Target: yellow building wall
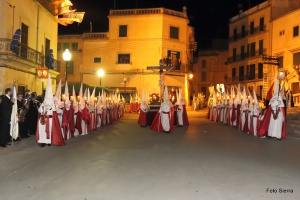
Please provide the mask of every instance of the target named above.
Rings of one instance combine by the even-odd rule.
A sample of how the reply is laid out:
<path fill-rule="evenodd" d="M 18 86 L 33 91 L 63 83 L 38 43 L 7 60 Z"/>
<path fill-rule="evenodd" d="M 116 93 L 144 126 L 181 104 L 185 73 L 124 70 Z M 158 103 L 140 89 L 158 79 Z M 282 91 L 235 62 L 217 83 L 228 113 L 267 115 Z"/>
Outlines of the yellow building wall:
<path fill-rule="evenodd" d="M 292 89 L 292 84 L 299 84 L 299 77 L 297 73 L 293 68 L 293 54 L 300 52 L 300 36 L 293 37 L 293 27 L 300 26 L 300 10 L 298 9 L 294 11 L 284 15 L 278 18 L 273 21 L 272 47 L 273 56 L 279 56 L 277 57 L 283 56 L 283 67 L 290 73 L 287 77 L 288 82 L 286 84 L 286 89 L 288 88 Z"/>
<path fill-rule="evenodd" d="M 48 12 L 45 8 L 35 1 L 31 0 L 7 0 L 11 5 L 15 6 L 14 13 L 14 25 L 13 22 L 13 10 L 5 1 L 1 1 L 1 5 L 0 7 L 1 13 L 4 13 L 5 27 L 0 30 L 0 37 L 3 38 L 12 39 L 12 28 L 14 33 L 16 29 L 21 29 L 22 22 L 28 26 L 28 47 L 39 52 L 45 52 L 45 38 L 50 39 L 50 48 L 54 50 L 54 58 L 57 59 L 57 35 L 58 27 L 56 18 Z M 10 66 L 8 67 L 1 67 L 2 74 L 0 84 L 0 93 L 4 92 L 5 88 L 12 86 L 14 78 L 16 81 L 17 86 L 24 86 L 31 91 L 35 91 L 40 95 L 42 92 L 42 84 L 41 80 L 37 78 L 36 71 L 39 65 L 35 63 L 31 63 L 21 59 L 0 59 L 0 64 Z M 57 74 L 55 71 L 51 72 L 51 76 L 55 77 Z M 54 89 L 56 86 L 56 82 L 52 81 Z M 3 18 L 1 17 L 1 22 L 3 22 Z"/>

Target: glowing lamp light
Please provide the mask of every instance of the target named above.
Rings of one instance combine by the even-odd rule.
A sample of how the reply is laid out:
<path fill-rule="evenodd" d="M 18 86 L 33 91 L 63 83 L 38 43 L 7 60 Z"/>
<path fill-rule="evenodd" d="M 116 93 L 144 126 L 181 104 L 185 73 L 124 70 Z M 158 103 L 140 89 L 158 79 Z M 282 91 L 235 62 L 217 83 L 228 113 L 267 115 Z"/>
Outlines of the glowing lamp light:
<path fill-rule="evenodd" d="M 41 67 L 37 69 L 37 72 L 38 78 L 44 79 L 48 78 L 48 68 L 46 67 Z"/>
<path fill-rule="evenodd" d="M 281 69 L 278 69 L 278 78 L 277 76 L 278 80 L 284 80 L 285 78 L 286 72 L 283 68 L 279 68 Z"/>
<path fill-rule="evenodd" d="M 63 54 L 63 60 L 66 61 L 70 61 L 71 59 L 71 54 L 69 50 L 67 49 L 66 49 Z"/>
<path fill-rule="evenodd" d="M 190 80 L 191 79 L 192 79 L 194 75 L 191 73 L 189 75 Z"/>

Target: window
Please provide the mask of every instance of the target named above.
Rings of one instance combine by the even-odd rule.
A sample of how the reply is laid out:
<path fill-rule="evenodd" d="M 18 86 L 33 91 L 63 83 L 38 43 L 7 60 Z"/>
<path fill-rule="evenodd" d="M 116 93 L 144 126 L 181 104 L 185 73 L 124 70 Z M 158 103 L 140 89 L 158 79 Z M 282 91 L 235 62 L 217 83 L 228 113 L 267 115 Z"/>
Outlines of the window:
<path fill-rule="evenodd" d="M 259 55 L 263 55 L 264 51 L 263 53 L 264 50 L 263 49 L 263 40 L 259 40 Z"/>
<path fill-rule="evenodd" d="M 170 27 L 170 38 L 177 39 L 179 39 L 179 28 L 171 26 Z"/>
<path fill-rule="evenodd" d="M 299 26 L 295 26 L 294 28 L 293 26 L 293 37 L 299 36 Z"/>
<path fill-rule="evenodd" d="M 236 48 L 233 48 L 233 61 L 236 61 Z"/>
<path fill-rule="evenodd" d="M 263 77 L 263 64 L 262 63 L 258 63 L 258 79 L 262 79 Z"/>
<path fill-rule="evenodd" d="M 29 27 L 23 23 L 21 25 L 21 57 L 27 59 L 27 53 L 28 37 L 28 31 Z M 19 53 L 19 49 L 17 52 L 17 56 Z"/>
<path fill-rule="evenodd" d="M 235 27 L 233 35 L 233 39 L 236 40 L 237 38 L 237 29 Z"/>
<path fill-rule="evenodd" d="M 206 68 L 206 60 L 202 60 L 202 68 Z"/>
<path fill-rule="evenodd" d="M 77 51 L 78 49 L 78 43 L 72 43 L 72 49 L 73 51 Z"/>
<path fill-rule="evenodd" d="M 235 78 L 236 76 L 236 68 L 232 68 L 232 78 Z"/>
<path fill-rule="evenodd" d="M 251 43 L 250 44 L 250 55 L 248 56 L 252 57 L 255 56 L 255 42 Z"/>
<path fill-rule="evenodd" d="M 67 74 L 74 74 L 74 61 L 70 60 L 72 61 L 68 61 L 67 64 L 67 66 L 66 71 L 67 69 Z"/>
<path fill-rule="evenodd" d="M 64 49 L 63 50 L 69 49 L 69 43 L 63 43 L 63 47 Z"/>
<path fill-rule="evenodd" d="M 243 81 L 244 79 L 244 66 L 240 66 L 239 69 L 239 81 Z"/>
<path fill-rule="evenodd" d="M 57 51 L 60 51 L 61 49 L 61 43 L 58 43 L 57 46 Z"/>
<path fill-rule="evenodd" d="M 245 46 L 241 46 L 241 59 L 245 59 Z"/>
<path fill-rule="evenodd" d="M 242 37 L 245 37 L 246 35 L 246 28 L 244 24 L 242 27 L 242 32 L 241 33 Z"/>
<path fill-rule="evenodd" d="M 255 78 L 255 64 L 252 64 L 246 67 L 249 68 L 247 70 L 248 80 L 254 80 Z"/>
<path fill-rule="evenodd" d="M 296 52 L 298 53 L 294 53 L 293 56 L 293 65 L 300 65 L 300 52 Z"/>
<path fill-rule="evenodd" d="M 130 64 L 130 54 L 118 54 L 118 64 Z"/>
<path fill-rule="evenodd" d="M 127 25 L 120 25 L 119 28 L 119 37 L 127 37 Z"/>
<path fill-rule="evenodd" d="M 253 20 L 250 24 L 250 34 L 254 34 L 254 22 Z"/>
<path fill-rule="evenodd" d="M 261 18 L 260 19 L 260 24 L 259 29 L 260 31 L 264 31 L 265 29 L 264 21 L 264 17 L 263 17 Z"/>
<path fill-rule="evenodd" d="M 49 52 L 50 48 L 50 40 L 47 38 L 45 38 L 45 56 L 47 56 Z"/>
<path fill-rule="evenodd" d="M 206 81 L 206 72 L 202 72 L 202 81 Z"/>
<path fill-rule="evenodd" d="M 176 51 L 168 50 L 167 53 L 167 60 L 166 62 L 168 66 L 175 66 L 175 70 L 180 70 L 181 63 L 180 56 L 180 52 Z"/>
<path fill-rule="evenodd" d="M 101 58 L 99 57 L 94 57 L 94 63 L 101 63 Z"/>

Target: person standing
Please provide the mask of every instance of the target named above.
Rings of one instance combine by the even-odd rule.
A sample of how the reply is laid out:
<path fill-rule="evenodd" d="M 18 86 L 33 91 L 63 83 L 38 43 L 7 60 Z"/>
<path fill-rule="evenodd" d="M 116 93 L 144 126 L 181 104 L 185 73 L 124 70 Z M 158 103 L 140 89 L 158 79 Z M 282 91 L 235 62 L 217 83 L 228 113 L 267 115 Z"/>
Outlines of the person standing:
<path fill-rule="evenodd" d="M 10 100 L 10 97 L 12 93 L 10 88 L 6 88 L 5 93 L 6 94 L 2 97 L 1 106 L 1 120 L 0 145 L 2 147 L 8 147 L 5 145 L 9 145 L 10 131 L 10 123 L 11 119 L 12 107 L 14 104 L 14 102 Z"/>
<path fill-rule="evenodd" d="M 25 124 L 24 122 L 26 113 L 28 109 L 26 107 L 24 103 L 23 96 L 23 94 L 19 93 L 17 95 L 17 105 L 18 109 L 19 123 L 18 121 L 19 129 L 20 137 L 22 138 L 26 138 L 30 137 L 28 136 L 28 132 L 26 132 Z"/>

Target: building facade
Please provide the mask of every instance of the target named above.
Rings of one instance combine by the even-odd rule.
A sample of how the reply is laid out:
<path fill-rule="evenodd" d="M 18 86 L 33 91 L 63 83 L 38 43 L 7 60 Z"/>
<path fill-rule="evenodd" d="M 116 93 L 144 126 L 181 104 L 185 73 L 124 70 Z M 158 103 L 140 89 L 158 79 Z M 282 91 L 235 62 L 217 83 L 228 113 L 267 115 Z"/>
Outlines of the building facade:
<path fill-rule="evenodd" d="M 300 69 L 300 35 L 299 29 L 300 23 L 298 19 L 300 18 L 300 9 L 297 9 L 290 12 L 288 12 L 276 18 L 272 21 L 273 25 L 272 38 L 272 52 L 273 56 L 279 58 L 279 67 L 283 67 L 287 72 L 286 78 L 287 82 L 285 84 L 285 89 L 289 89 L 293 92 L 295 101 L 297 103 L 299 103 L 299 97 L 300 89 L 299 91 Z"/>
<path fill-rule="evenodd" d="M 265 64 L 263 64 L 262 59 L 263 56 L 272 56 L 271 42 L 272 27 L 271 18 L 271 5 L 269 1 L 266 1 L 246 11 L 242 12 L 242 11 L 237 15 L 229 19 L 229 47 L 228 68 L 227 76 L 225 80 L 226 85 L 234 85 L 238 83 L 244 84 L 250 91 L 255 90 L 259 98 L 264 98 L 271 83 L 274 79 L 274 66 Z"/>
<path fill-rule="evenodd" d="M 188 86 L 187 75 L 190 69 L 190 64 L 193 59 L 193 46 L 195 43 L 193 29 L 189 24 L 185 7 L 182 12 L 161 8 L 152 8 L 149 9 L 110 10 L 109 19 L 109 31 L 104 33 L 95 33 L 91 32 L 82 34 L 80 38 L 74 38 L 63 35 L 59 36 L 58 46 L 67 43 L 78 43 L 78 47 L 82 46 L 80 53 L 73 55 L 74 61 L 74 73 L 79 71 L 79 75 L 69 76 L 69 82 L 82 82 L 91 85 L 99 85 L 101 80 L 101 86 L 123 89 L 130 88 L 135 88 L 140 95 L 144 88 L 149 92 L 159 93 L 159 79 L 160 79 L 158 67 L 162 59 L 161 64 L 168 65 L 165 69 L 173 67 L 171 71 L 165 73 L 165 84 L 171 87 L 179 87 L 186 88 L 185 95 L 187 97 Z M 97 76 L 97 71 L 102 68 L 106 73 L 102 78 Z M 61 47 L 59 53 L 65 51 Z M 82 60 L 76 57 L 82 55 Z M 63 66 L 60 71 L 63 75 Z"/>
<path fill-rule="evenodd" d="M 197 62 L 198 63 L 194 64 L 194 69 L 193 92 L 196 96 L 199 92 L 200 93 L 204 94 L 206 99 L 207 100 L 209 96 L 209 91 L 208 87 L 212 86 L 216 86 L 216 84 L 224 84 L 225 82 L 226 76 L 228 69 L 227 61 L 228 55 L 228 50 L 203 50 L 198 52 L 198 57 Z"/>

